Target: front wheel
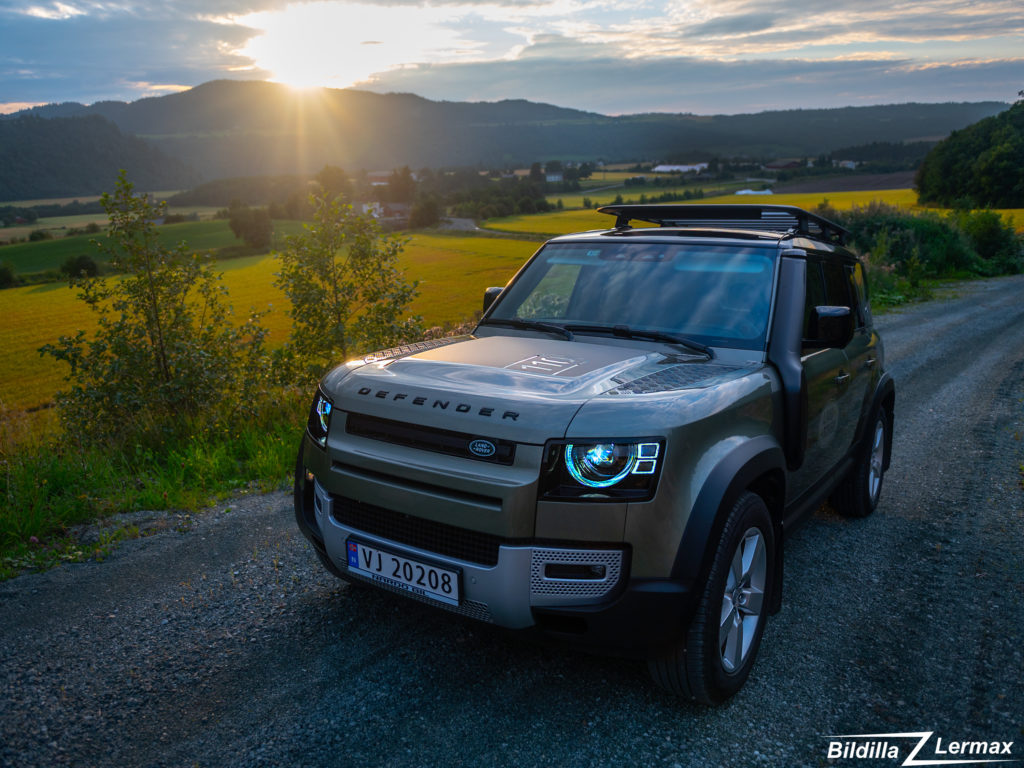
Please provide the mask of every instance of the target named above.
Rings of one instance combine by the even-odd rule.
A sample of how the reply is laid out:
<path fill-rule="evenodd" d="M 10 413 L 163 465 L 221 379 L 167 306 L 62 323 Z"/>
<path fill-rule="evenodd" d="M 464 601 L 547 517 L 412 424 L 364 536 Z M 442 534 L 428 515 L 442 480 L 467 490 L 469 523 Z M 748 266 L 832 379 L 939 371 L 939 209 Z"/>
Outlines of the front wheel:
<path fill-rule="evenodd" d="M 675 647 L 649 660 L 649 670 L 656 683 L 677 695 L 706 704 L 718 704 L 735 694 L 744 684 L 754 663 L 765 623 L 771 592 L 775 553 L 773 525 L 767 508 L 760 496 L 745 491 L 730 511 L 718 543 L 697 611 L 685 636 Z"/>
<path fill-rule="evenodd" d="M 874 511 L 879 501 L 886 463 L 889 440 L 889 422 L 885 409 L 879 409 L 875 415 L 867 441 L 859 447 L 855 464 L 847 476 L 831 495 L 830 500 L 840 514 L 850 517 L 866 517 Z"/>

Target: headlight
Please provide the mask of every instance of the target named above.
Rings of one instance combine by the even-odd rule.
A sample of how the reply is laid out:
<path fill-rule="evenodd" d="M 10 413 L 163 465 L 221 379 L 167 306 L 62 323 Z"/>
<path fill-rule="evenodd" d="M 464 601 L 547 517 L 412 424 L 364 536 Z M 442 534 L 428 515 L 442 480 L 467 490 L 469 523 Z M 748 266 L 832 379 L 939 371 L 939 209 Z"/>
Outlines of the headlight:
<path fill-rule="evenodd" d="M 318 387 L 309 415 L 307 423 L 307 430 L 316 443 L 322 447 L 326 446 L 327 437 L 332 409 L 332 403 Z"/>
<path fill-rule="evenodd" d="M 645 441 L 632 440 L 622 441 L 598 441 L 567 443 L 561 442 L 549 444 L 545 473 L 542 479 L 543 497 L 550 498 L 600 500 L 645 500 L 653 497 L 662 456 L 662 442 L 653 440 Z"/>

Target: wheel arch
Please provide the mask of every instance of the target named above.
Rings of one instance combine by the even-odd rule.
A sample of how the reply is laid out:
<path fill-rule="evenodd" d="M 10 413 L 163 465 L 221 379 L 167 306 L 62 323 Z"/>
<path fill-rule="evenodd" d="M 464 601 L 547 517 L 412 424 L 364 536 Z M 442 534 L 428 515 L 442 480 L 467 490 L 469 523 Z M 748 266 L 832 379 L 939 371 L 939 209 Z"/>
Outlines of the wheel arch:
<path fill-rule="evenodd" d="M 774 549 L 773 589 L 769 610 L 776 613 L 781 602 L 782 569 L 783 513 L 785 505 L 786 457 L 782 448 L 772 436 L 762 435 L 742 443 L 725 456 L 708 475 L 692 508 L 677 551 L 672 570 L 672 579 L 692 584 L 704 583 L 710 569 L 714 551 L 712 544 L 721 536 L 728 511 L 743 492 L 750 491 L 761 497 L 767 506 L 773 523 Z"/>
<path fill-rule="evenodd" d="M 868 432 L 873 422 L 873 415 L 880 410 L 885 410 L 889 427 L 887 431 L 884 470 L 888 470 L 891 462 L 894 427 L 895 405 L 895 385 L 892 377 L 887 371 L 882 376 L 872 396 L 871 400 L 858 425 L 854 446 L 860 445 L 863 440 L 868 439 Z"/>

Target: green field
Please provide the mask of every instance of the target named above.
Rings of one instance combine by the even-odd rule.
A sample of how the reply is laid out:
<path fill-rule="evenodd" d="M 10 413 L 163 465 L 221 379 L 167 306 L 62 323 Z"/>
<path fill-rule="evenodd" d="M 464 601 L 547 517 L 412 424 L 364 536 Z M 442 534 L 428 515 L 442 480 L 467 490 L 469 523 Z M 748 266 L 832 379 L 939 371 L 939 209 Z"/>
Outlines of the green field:
<path fill-rule="evenodd" d="M 17 274 L 27 274 L 58 269 L 68 257 L 87 254 L 101 264 L 104 260 L 91 241 L 95 240 L 104 241 L 104 234 L 95 235 L 79 235 L 29 243 L 19 243 L 0 247 L 0 263 L 10 263 Z M 226 220 L 187 222 L 162 226 L 158 228 L 160 242 L 168 248 L 184 241 L 194 251 L 203 252 L 240 246 L 241 242 L 232 233 Z M 302 232 L 302 223 L 295 221 L 274 221 L 275 242 L 283 243 L 284 236 Z"/>

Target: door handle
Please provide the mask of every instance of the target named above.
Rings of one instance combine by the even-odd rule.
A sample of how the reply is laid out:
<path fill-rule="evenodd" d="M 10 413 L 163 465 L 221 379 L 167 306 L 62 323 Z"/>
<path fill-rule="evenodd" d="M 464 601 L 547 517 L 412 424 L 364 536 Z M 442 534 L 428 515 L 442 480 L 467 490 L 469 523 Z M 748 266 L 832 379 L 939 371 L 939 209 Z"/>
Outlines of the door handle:
<path fill-rule="evenodd" d="M 876 358 L 870 358 L 864 361 L 864 368 L 870 369 L 876 364 L 877 360 Z"/>
<path fill-rule="evenodd" d="M 836 376 L 834 380 L 836 384 L 841 386 L 847 383 L 851 377 L 849 373 L 845 372 L 841 372 L 840 374 Z"/>

